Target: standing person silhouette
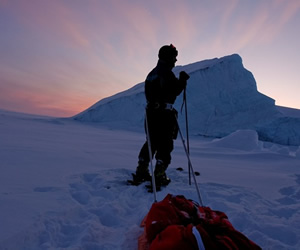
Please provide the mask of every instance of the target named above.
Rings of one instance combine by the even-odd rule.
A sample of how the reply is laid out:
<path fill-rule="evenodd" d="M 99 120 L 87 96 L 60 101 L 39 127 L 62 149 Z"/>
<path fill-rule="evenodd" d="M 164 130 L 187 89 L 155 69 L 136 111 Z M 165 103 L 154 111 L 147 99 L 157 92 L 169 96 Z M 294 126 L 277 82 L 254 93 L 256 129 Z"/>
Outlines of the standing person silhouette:
<path fill-rule="evenodd" d="M 148 75 L 145 82 L 145 95 L 147 103 L 146 110 L 148 129 L 152 154 L 152 159 L 155 155 L 156 162 L 154 174 L 157 187 L 169 185 L 170 179 L 166 176 L 166 171 L 171 161 L 171 153 L 173 150 L 173 140 L 175 140 L 178 132 L 177 117 L 177 112 L 174 108 L 173 105 L 177 97 L 183 90 L 186 86 L 189 76 L 185 71 L 180 72 L 179 78 L 178 80 L 172 71 L 177 60 L 178 51 L 172 44 L 170 45 L 166 45 L 161 47 L 158 54 L 159 59 L 156 66 Z M 149 164 L 150 160 L 148 148 L 148 142 L 147 139 L 140 151 L 138 158 L 138 165 L 134 174 L 132 174 L 133 178 L 130 184 L 138 185 L 146 181 L 151 181 L 151 176 L 149 172 Z"/>

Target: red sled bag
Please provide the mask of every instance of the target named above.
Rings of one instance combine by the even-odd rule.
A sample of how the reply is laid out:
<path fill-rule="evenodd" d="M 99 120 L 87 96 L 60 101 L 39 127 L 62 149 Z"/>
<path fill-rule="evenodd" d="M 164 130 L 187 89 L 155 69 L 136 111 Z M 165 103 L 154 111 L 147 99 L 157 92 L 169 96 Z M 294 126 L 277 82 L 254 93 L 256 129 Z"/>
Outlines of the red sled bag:
<path fill-rule="evenodd" d="M 184 196 L 180 195 L 174 196 L 169 194 L 160 202 L 154 203 L 151 208 L 144 221 L 144 233 L 139 240 L 139 250 L 161 250 L 170 249 L 179 250 L 186 249 L 184 250 L 225 249 L 236 249 L 255 250 L 261 248 L 241 233 L 234 229 L 225 213 L 218 211 L 214 211 L 207 207 L 202 207 L 190 200 L 187 200 Z"/>

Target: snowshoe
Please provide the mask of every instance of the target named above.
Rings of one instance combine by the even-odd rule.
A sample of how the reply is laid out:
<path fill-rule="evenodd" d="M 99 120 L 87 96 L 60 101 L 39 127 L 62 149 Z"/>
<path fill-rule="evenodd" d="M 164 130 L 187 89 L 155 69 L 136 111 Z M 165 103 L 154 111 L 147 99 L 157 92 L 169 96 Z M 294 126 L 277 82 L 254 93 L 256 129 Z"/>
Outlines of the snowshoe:
<path fill-rule="evenodd" d="M 163 175 L 159 177 L 156 177 L 156 185 L 161 186 L 167 186 L 171 181 L 166 175 L 166 174 Z"/>
<path fill-rule="evenodd" d="M 162 186 L 163 187 L 166 187 L 171 181 L 166 175 L 165 173 L 163 176 L 156 177 L 155 181 L 156 185 L 156 191 L 161 191 Z M 153 189 L 152 182 L 151 180 L 150 185 L 146 185 L 146 188 L 149 190 L 147 191 L 152 193 L 153 191 Z"/>
<path fill-rule="evenodd" d="M 133 179 L 131 180 L 127 180 L 127 182 L 130 186 L 131 185 L 137 186 L 144 182 L 149 181 L 151 181 L 151 175 L 148 173 L 147 175 L 143 175 L 143 176 L 135 174 L 132 174 Z"/>
<path fill-rule="evenodd" d="M 149 181 L 151 181 L 151 176 L 149 172 L 148 165 L 148 163 L 144 161 L 140 160 L 139 159 L 138 165 L 136 169 L 136 172 L 132 174 L 133 179 L 127 181 L 128 184 L 137 186 L 144 182 Z"/>

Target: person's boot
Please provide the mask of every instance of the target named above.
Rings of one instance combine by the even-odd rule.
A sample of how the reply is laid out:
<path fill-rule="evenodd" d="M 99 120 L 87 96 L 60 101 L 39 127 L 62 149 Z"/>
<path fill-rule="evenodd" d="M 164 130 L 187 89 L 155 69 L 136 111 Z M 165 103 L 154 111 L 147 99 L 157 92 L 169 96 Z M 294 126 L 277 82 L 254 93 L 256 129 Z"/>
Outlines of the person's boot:
<path fill-rule="evenodd" d="M 134 173 L 132 174 L 133 180 L 128 181 L 130 184 L 135 185 L 139 185 L 144 182 L 149 181 L 151 181 L 151 176 L 149 172 L 148 165 L 149 164 L 141 161 L 140 160 L 136 169 L 136 173 Z"/>
<path fill-rule="evenodd" d="M 167 176 L 165 172 L 167 168 L 167 166 L 161 160 L 157 160 L 157 162 L 155 168 L 154 175 L 155 173 L 155 179 L 156 187 L 159 188 L 162 186 L 167 186 L 170 182 L 171 181 Z"/>

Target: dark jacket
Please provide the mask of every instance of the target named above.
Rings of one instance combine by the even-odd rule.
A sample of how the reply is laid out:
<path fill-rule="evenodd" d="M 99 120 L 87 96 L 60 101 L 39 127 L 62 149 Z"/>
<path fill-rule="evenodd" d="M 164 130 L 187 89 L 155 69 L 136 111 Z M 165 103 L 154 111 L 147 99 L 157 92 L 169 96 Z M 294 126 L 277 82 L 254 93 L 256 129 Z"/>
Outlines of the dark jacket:
<path fill-rule="evenodd" d="M 145 92 L 146 98 L 148 103 L 157 103 L 162 104 L 167 103 L 174 104 L 176 98 L 182 91 L 186 85 L 186 80 L 176 78 L 176 77 L 172 71 L 172 67 L 163 61 L 159 60 L 156 67 L 149 73 L 146 79 L 145 84 Z"/>

